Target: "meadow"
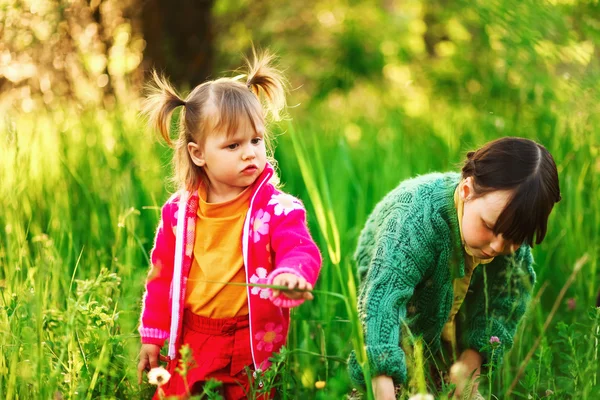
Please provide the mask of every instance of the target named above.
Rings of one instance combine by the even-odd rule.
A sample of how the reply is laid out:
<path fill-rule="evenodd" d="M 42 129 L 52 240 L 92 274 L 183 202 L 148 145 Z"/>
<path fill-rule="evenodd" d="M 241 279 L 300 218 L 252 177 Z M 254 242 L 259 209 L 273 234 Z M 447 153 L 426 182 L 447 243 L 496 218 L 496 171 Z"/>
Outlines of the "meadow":
<path fill-rule="evenodd" d="M 560 176 L 562 199 L 551 216 L 547 240 L 534 250 L 538 280 L 536 294 L 504 363 L 480 388 L 486 398 L 541 399 L 595 399 L 600 392 L 599 361 L 600 308 L 596 308 L 600 232 L 600 167 L 596 107 L 552 110 L 540 106 L 515 110 L 506 102 L 461 111 L 431 104 L 431 112 L 414 119 L 390 108 L 376 123 L 353 115 L 351 103 L 338 98 L 345 117 L 336 119 L 325 105 L 291 112 L 291 119 L 273 128 L 277 136 L 276 156 L 285 190 L 300 197 L 308 207 L 308 222 L 325 258 L 314 301 L 295 309 L 287 350 L 280 357 L 280 379 L 269 383 L 277 386 L 281 398 L 341 399 L 352 391 L 346 371 L 346 359 L 351 349 L 363 346 L 356 313 L 357 278 L 352 256 L 361 227 L 375 203 L 404 178 L 433 171 L 458 170 L 466 151 L 502 135 L 526 136 L 542 142 L 556 158 Z M 139 338 L 137 331 L 141 296 L 149 263 L 148 258 L 161 206 L 173 189 L 169 184 L 171 150 L 159 144 L 138 116 L 135 104 L 109 111 L 80 109 L 68 106 L 34 114 L 7 113 L 0 126 L 0 399 L 104 399 L 149 398 L 155 388 L 146 383 L 138 387 L 136 373 Z M 414 393 L 421 385 L 419 376 L 413 376 L 410 388 Z"/>

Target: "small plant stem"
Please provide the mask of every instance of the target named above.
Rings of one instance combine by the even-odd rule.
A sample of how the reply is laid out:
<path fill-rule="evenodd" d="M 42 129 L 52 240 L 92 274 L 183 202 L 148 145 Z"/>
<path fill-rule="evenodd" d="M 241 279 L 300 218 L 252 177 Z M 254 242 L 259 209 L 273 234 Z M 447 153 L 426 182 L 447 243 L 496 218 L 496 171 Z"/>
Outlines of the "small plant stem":
<path fill-rule="evenodd" d="M 512 392 L 516 386 L 526 367 L 532 357 L 539 346 L 544 335 L 559 307 L 566 292 L 574 281 L 578 273 L 587 262 L 589 259 L 589 254 L 585 253 L 580 259 L 576 261 L 575 265 L 572 272 L 559 293 L 555 301 L 550 313 L 547 318 L 540 334 L 532 347 L 521 364 L 519 369 L 508 390 L 505 395 L 505 398 L 509 398 Z"/>

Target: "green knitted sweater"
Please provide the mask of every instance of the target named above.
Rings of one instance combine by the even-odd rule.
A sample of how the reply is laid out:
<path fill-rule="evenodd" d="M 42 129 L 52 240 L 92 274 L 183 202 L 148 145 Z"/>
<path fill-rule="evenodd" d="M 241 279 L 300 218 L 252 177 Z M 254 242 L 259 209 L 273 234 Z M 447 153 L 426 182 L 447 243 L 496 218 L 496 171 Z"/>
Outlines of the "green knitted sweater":
<path fill-rule="evenodd" d="M 355 255 L 360 282 L 358 305 L 359 316 L 363 327 L 370 376 L 385 375 L 391 376 L 396 384 L 405 383 L 407 379 L 405 355 L 401 347 L 401 326 L 408 326 L 413 335 L 422 337 L 433 354 L 440 349 L 440 337 L 453 303 L 453 278 L 465 276 L 464 251 L 460 238 L 458 219 L 453 196 L 460 179 L 457 173 L 433 173 L 405 181 L 387 195 L 374 209 L 361 233 Z M 481 352 L 486 363 L 490 355 L 484 348 L 489 342 L 491 336 L 497 336 L 502 344 L 493 352 L 495 366 L 500 363 L 504 354 L 512 345 L 517 325 L 526 310 L 535 280 L 531 248 L 524 244 L 514 255 L 497 257 L 490 263 L 475 270 L 461 312 L 465 317 L 456 335 L 462 348 L 471 348 Z M 354 384 L 365 387 L 364 375 L 353 351 L 349 359 L 350 376 Z"/>

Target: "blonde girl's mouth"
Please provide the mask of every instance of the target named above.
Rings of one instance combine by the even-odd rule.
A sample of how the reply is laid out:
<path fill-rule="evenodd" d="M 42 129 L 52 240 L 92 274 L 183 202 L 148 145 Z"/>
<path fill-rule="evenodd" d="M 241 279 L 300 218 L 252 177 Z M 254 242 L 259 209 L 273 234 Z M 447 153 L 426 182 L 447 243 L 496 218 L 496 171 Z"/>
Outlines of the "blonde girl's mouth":
<path fill-rule="evenodd" d="M 248 166 L 242 170 L 242 173 L 246 175 L 251 175 L 258 171 L 258 166 L 257 166 L 253 164 Z"/>

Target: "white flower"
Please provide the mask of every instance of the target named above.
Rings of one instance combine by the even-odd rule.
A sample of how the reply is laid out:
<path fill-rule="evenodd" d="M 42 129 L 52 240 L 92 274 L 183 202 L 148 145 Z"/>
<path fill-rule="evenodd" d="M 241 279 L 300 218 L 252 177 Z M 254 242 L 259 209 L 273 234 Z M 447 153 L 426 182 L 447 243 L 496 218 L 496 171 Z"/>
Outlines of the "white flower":
<path fill-rule="evenodd" d="M 275 205 L 274 211 L 275 215 L 280 216 L 282 213 L 287 216 L 291 211 L 298 209 L 302 209 L 302 205 L 297 199 L 290 195 L 283 193 L 273 195 L 267 205 Z"/>
<path fill-rule="evenodd" d="M 267 269 L 260 267 L 256 269 L 256 274 L 253 274 L 249 281 L 253 284 L 268 284 L 267 275 Z M 267 299 L 270 297 L 271 291 L 269 288 L 265 288 L 254 286 L 251 290 L 251 294 L 255 295 L 259 293 L 259 297 L 263 299 Z"/>
<path fill-rule="evenodd" d="M 411 400 L 435 400 L 432 394 L 415 394 L 408 399 Z"/>
<path fill-rule="evenodd" d="M 161 386 L 167 383 L 170 379 L 171 375 L 166 369 L 162 367 L 152 368 L 148 373 L 148 380 L 150 384 Z"/>

